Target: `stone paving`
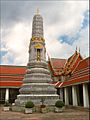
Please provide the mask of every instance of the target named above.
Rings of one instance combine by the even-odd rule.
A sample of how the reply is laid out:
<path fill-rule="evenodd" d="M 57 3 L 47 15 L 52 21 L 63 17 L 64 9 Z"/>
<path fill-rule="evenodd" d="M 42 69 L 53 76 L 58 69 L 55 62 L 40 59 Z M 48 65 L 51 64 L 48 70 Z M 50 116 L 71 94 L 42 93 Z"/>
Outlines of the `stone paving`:
<path fill-rule="evenodd" d="M 43 114 L 44 113 L 36 113 L 30 114 L 26 114 L 19 112 L 13 112 L 11 111 L 5 112 L 1 110 L 0 111 L 0 120 L 89 120 L 89 112 L 84 110 L 85 111 L 80 110 L 68 109 L 62 113 L 57 113 L 51 112 Z"/>

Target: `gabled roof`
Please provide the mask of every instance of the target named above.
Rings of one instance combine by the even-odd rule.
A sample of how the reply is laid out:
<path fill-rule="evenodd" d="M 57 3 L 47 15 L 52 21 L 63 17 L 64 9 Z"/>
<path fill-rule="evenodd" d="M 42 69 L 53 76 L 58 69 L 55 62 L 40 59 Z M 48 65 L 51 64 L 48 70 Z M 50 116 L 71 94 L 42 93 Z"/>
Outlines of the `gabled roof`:
<path fill-rule="evenodd" d="M 50 61 L 50 63 L 49 63 L 51 67 L 51 69 L 53 72 L 54 76 L 56 76 L 61 75 L 61 74 L 63 70 L 63 68 L 66 62 L 66 59 L 61 59 L 55 58 L 51 58 Z"/>
<path fill-rule="evenodd" d="M 79 62 L 74 71 L 74 74 L 77 70 L 78 71 L 87 67 L 90 66 L 90 57 L 87 58 Z"/>
<path fill-rule="evenodd" d="M 74 85 L 83 83 L 88 82 L 89 82 L 90 76 L 90 68 L 89 70 L 90 66 L 90 57 L 87 58 L 81 61 L 77 64 L 77 66 L 74 71 L 70 78 L 67 79 L 69 80 L 62 82 L 62 85 L 61 82 L 53 83 L 56 87 L 64 87 Z"/>
<path fill-rule="evenodd" d="M 53 68 L 56 69 L 63 68 L 65 64 L 66 60 L 67 59 L 63 59 L 51 58 L 51 63 Z"/>
<path fill-rule="evenodd" d="M 89 57 L 85 59 L 81 61 L 80 61 L 73 72 L 73 73 L 69 79 L 75 79 L 80 77 L 89 76 L 90 72 L 90 68 L 89 70 L 90 66 L 90 63 L 89 65 L 90 59 L 90 57 Z"/>
<path fill-rule="evenodd" d="M 67 74 L 72 73 L 75 68 L 80 61 L 83 60 L 83 59 L 79 52 L 75 51 L 75 53 L 69 58 L 68 59 L 64 67 L 64 68 L 65 75 L 69 75 Z"/>

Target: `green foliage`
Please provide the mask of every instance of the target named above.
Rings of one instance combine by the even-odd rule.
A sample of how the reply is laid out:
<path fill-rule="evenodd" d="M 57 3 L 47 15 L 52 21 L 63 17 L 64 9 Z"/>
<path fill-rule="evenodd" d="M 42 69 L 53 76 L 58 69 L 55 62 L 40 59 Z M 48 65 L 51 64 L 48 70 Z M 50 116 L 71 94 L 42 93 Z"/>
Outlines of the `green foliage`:
<path fill-rule="evenodd" d="M 32 101 L 28 101 L 25 105 L 25 108 L 33 108 L 34 107 L 34 103 Z"/>
<path fill-rule="evenodd" d="M 63 101 L 58 100 L 57 102 L 56 100 L 55 106 L 59 108 L 63 107 L 65 105 Z"/>

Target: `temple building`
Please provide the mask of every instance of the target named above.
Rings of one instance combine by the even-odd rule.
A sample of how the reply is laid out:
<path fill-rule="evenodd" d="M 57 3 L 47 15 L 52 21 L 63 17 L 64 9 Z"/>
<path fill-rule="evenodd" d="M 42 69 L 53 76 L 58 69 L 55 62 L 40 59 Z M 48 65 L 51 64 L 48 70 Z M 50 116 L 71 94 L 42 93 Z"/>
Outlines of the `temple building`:
<path fill-rule="evenodd" d="M 89 108 L 90 102 L 89 103 L 90 97 L 89 88 L 90 72 L 90 57 L 89 57 L 85 59 L 82 58 L 79 52 L 75 51 L 75 52 L 66 62 L 62 71 L 61 70 L 58 72 L 58 76 L 57 74 L 54 75 L 59 77 L 57 78 L 59 78 L 57 82 L 55 84 L 55 82 L 53 83 L 57 89 L 58 94 L 60 95 L 60 99 L 62 99 L 65 103 L 67 105 L 79 106 L 83 106 Z"/>
<path fill-rule="evenodd" d="M 90 63 L 90 57 L 83 59 L 83 58 L 78 50 L 76 49 L 74 53 L 70 58 L 66 59 L 54 58 L 49 58 L 47 62 L 46 59 L 46 51 L 44 35 L 43 30 L 43 20 L 42 16 L 38 13 L 34 15 L 33 19 L 32 32 L 32 36 L 29 47 L 29 60 L 27 66 L 23 66 L 5 65 L 0 65 L 0 103 L 4 103 L 7 99 L 10 103 L 14 103 L 17 105 L 22 105 L 30 99 L 31 101 L 32 99 L 35 104 L 40 104 L 40 100 L 43 96 L 46 99 L 44 104 L 49 104 L 54 105 L 56 100 L 60 99 L 65 102 L 65 105 L 80 106 L 87 108 L 89 108 L 90 103 L 89 100 L 90 96 L 89 91 L 89 87 L 90 69 L 89 71 L 90 66 L 89 61 Z"/>

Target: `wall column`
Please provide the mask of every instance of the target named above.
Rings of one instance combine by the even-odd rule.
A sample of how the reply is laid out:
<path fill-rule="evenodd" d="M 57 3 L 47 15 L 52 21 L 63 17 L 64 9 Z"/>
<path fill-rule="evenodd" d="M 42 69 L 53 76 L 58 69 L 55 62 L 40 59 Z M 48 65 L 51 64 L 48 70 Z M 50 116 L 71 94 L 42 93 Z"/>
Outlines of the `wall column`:
<path fill-rule="evenodd" d="M 77 98 L 77 94 L 76 87 L 78 86 L 72 86 L 72 94 L 73 106 L 78 106 Z"/>
<path fill-rule="evenodd" d="M 89 108 L 89 99 L 88 88 L 87 84 L 83 84 L 83 99 L 84 107 L 85 107 Z"/>
<path fill-rule="evenodd" d="M 63 89 L 61 87 L 60 92 L 60 98 L 63 102 Z"/>
<path fill-rule="evenodd" d="M 68 94 L 68 88 L 67 87 L 65 88 L 64 89 L 65 101 L 65 105 L 69 105 L 69 101 Z"/>
<path fill-rule="evenodd" d="M 9 88 L 6 88 L 5 100 L 5 101 L 9 101 Z"/>

